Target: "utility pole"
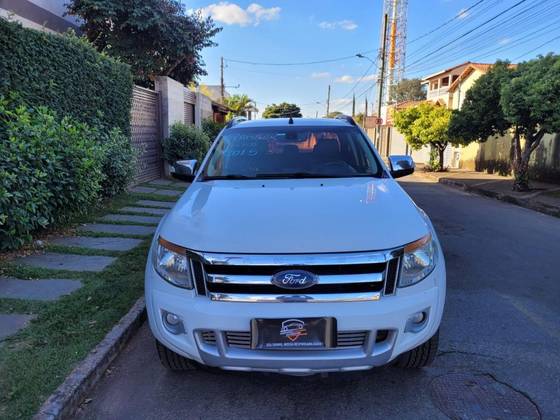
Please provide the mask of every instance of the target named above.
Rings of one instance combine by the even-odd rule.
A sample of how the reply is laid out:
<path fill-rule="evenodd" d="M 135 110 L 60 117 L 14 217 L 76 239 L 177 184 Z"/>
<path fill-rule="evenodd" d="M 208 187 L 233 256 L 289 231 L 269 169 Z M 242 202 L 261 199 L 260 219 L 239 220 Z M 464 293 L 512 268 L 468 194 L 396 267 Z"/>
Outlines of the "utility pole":
<path fill-rule="evenodd" d="M 221 84 L 220 88 L 221 88 L 220 94 L 221 98 L 221 102 L 223 105 L 225 98 L 225 93 L 224 74 L 224 59 L 225 58 L 221 57 Z"/>
<path fill-rule="evenodd" d="M 364 129 L 366 128 L 366 121 L 368 114 L 368 103 L 367 96 L 366 94 L 365 103 L 365 109 L 364 116 L 362 124 Z"/>
<path fill-rule="evenodd" d="M 381 63 L 380 78 L 378 86 L 378 98 L 377 117 L 379 122 L 381 115 L 383 96 L 383 92 L 385 76 L 386 56 L 387 33 L 388 27 L 388 16 L 385 12 L 384 17 L 383 32 L 383 36 L 381 56 Z M 381 126 L 380 124 L 377 125 L 376 146 L 379 151 L 381 140 Z"/>
<path fill-rule="evenodd" d="M 327 118 L 330 112 L 330 101 L 331 89 L 331 85 L 328 85 L 327 105 L 326 111 L 327 113 Z"/>
<path fill-rule="evenodd" d="M 355 93 L 353 94 L 352 111 L 352 116 L 354 119 L 355 115 L 356 103 Z"/>

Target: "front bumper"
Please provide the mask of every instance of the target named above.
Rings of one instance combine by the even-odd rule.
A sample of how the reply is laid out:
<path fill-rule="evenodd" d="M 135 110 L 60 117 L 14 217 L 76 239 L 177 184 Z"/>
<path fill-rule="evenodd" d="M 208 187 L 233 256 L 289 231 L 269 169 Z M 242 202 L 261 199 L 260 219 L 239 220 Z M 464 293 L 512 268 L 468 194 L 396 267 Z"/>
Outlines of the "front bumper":
<path fill-rule="evenodd" d="M 438 266 L 429 276 L 417 285 L 397 290 L 395 295 L 382 297 L 379 301 L 363 302 L 313 303 L 240 303 L 212 301 L 205 296 L 196 296 L 193 291 L 177 288 L 162 280 L 149 262 L 146 269 L 146 301 L 150 327 L 156 339 L 164 345 L 179 354 L 203 364 L 229 370 L 248 371 L 265 371 L 292 374 L 307 374 L 323 372 L 362 370 L 387 364 L 401 354 L 418 346 L 433 336 L 439 327 L 444 307 L 446 278 L 443 255 L 440 255 Z M 229 347 L 225 335 L 225 331 L 250 331 L 251 320 L 255 318 L 291 318 L 296 317 L 336 317 L 338 331 L 368 331 L 367 338 L 362 347 L 288 351 L 258 350 Z M 185 326 L 180 333 L 171 333 L 164 324 L 162 316 L 167 311 L 179 316 Z M 419 328 L 410 328 L 410 317 L 422 310 L 429 315 Z M 201 331 L 214 331 L 215 344 L 209 344 L 202 339 Z M 377 330 L 389 330 L 387 338 L 379 343 L 375 341 Z"/>

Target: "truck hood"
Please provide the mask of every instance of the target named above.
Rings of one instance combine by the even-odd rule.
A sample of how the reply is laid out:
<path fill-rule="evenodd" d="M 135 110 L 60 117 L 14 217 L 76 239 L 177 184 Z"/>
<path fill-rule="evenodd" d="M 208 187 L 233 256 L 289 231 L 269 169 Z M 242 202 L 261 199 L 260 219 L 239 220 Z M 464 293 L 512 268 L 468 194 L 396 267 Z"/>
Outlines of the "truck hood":
<path fill-rule="evenodd" d="M 158 233 L 167 240 L 189 249 L 208 252 L 235 253 L 322 253 L 383 250 L 398 247 L 418 239 L 429 232 L 427 224 L 410 198 L 393 179 L 346 178 L 342 179 L 233 180 L 200 182 L 193 183 L 162 222 Z"/>

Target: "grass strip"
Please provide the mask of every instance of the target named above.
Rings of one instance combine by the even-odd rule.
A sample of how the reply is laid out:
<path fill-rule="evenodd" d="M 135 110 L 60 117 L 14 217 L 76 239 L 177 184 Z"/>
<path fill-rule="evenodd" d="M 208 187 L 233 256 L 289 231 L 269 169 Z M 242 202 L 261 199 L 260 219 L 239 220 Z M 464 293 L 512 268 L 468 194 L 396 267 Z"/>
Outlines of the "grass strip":
<path fill-rule="evenodd" d="M 148 200 L 157 201 L 172 202 L 176 202 L 179 197 L 175 197 L 155 194 L 153 193 L 130 193 L 129 195 L 134 197 L 135 200 Z"/>
<path fill-rule="evenodd" d="M 54 244 L 48 244 L 45 248 L 45 250 L 57 253 L 68 254 L 82 255 L 89 256 L 109 256 L 116 257 L 120 256 L 124 253 L 123 251 L 96 249 L 74 246 L 70 246 Z"/>
<path fill-rule="evenodd" d="M 10 313 L 27 314 L 36 314 L 38 313 L 51 303 L 47 302 L 34 300 L 27 300 L 8 298 L 0 298 L 0 313 L 5 313 L 12 314 Z"/>
<path fill-rule="evenodd" d="M 102 224 L 123 225 L 130 225 L 145 226 L 152 227 L 157 226 L 157 223 L 138 222 L 136 221 L 128 221 L 122 220 L 124 221 L 114 220 L 108 220 L 96 219 L 94 223 Z"/>
<path fill-rule="evenodd" d="M 49 395 L 60 385 L 67 375 L 105 335 L 143 293 L 143 282 L 145 262 L 149 244 L 147 239 L 138 247 L 119 256 L 115 262 L 101 273 L 79 273 L 14 266 L 10 264 L 0 265 L 0 271 L 6 274 L 26 278 L 62 277 L 67 278 L 78 277 L 82 279 L 83 287 L 70 295 L 62 297 L 57 301 L 46 304 L 37 304 L 26 301 L 15 302 L 11 299 L 0 299 L 0 308 L 11 308 L 15 311 L 32 312 L 38 314 L 29 326 L 5 341 L 0 347 L 0 418 L 30 418 Z"/>

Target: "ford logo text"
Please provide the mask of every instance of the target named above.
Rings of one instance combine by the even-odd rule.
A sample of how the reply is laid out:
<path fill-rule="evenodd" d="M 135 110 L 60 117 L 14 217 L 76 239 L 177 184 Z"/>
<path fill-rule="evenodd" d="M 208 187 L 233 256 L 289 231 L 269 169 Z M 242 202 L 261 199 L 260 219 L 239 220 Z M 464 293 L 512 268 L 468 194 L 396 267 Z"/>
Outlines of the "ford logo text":
<path fill-rule="evenodd" d="M 302 270 L 287 270 L 274 274 L 271 281 L 273 285 L 286 289 L 305 289 L 317 284 L 318 278 L 315 274 Z"/>

